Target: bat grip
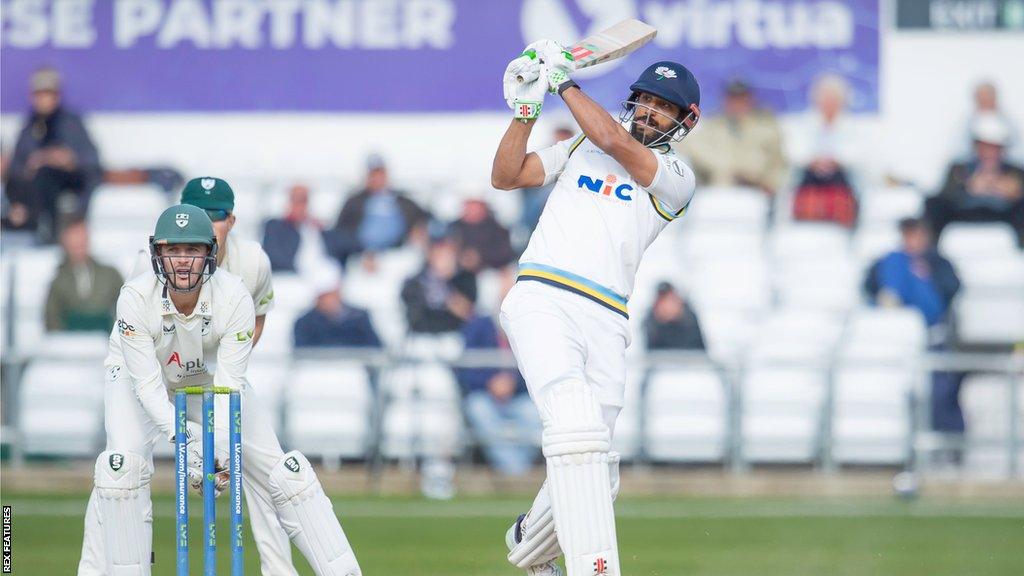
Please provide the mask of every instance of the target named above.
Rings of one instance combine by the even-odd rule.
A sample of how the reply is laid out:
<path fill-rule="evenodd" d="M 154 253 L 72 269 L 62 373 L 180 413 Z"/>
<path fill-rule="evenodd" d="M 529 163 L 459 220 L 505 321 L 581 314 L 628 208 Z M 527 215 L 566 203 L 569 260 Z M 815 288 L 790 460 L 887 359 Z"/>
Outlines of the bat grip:
<path fill-rule="evenodd" d="M 519 84 L 531 82 L 537 80 L 540 76 L 540 66 L 536 66 L 529 68 L 520 74 L 516 78 Z"/>

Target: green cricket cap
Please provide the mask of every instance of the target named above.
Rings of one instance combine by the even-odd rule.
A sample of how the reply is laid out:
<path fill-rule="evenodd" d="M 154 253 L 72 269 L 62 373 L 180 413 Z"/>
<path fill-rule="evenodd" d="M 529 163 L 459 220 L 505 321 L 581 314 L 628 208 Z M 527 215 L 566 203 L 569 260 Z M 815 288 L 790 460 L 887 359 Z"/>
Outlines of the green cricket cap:
<path fill-rule="evenodd" d="M 205 244 L 212 247 L 216 245 L 216 238 L 211 221 L 204 210 L 196 206 L 185 204 L 179 204 L 168 208 L 159 216 L 150 244 Z"/>
<path fill-rule="evenodd" d="M 181 194 L 181 203 L 196 206 L 205 210 L 223 210 L 227 212 L 233 212 L 234 204 L 234 192 L 230 185 L 222 179 L 214 177 L 199 177 L 187 182 Z"/>

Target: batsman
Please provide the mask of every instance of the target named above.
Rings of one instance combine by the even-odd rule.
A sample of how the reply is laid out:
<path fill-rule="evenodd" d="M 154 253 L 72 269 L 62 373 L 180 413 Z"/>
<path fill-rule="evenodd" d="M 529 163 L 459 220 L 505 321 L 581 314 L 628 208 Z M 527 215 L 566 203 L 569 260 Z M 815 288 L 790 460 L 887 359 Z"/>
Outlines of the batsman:
<path fill-rule="evenodd" d="M 174 389 L 186 386 L 219 386 L 241 391 L 244 491 L 251 512 L 255 501 L 276 512 L 276 518 L 319 576 L 357 576 L 361 573 L 351 547 L 309 461 L 298 451 L 283 453 L 269 418 L 248 384 L 245 374 L 256 328 L 254 301 L 242 279 L 218 267 L 216 232 L 207 211 L 194 205 L 180 204 L 167 209 L 159 216 L 150 243 L 150 272 L 133 277 L 122 288 L 117 304 L 117 316 L 106 361 L 105 398 L 106 449 L 96 460 L 93 492 L 88 505 L 80 575 L 134 576 L 151 574 L 152 536 L 152 509 L 149 487 L 153 473 L 152 454 L 154 442 L 174 442 L 175 409 L 171 400 Z M 192 396 L 190 401 L 188 456 L 190 485 L 198 491 L 202 486 L 202 451 L 199 396 Z M 226 407 L 218 406 L 216 426 L 217 495 L 227 487 L 229 478 Z M 266 523 L 253 525 L 257 542 L 276 538 L 259 532 L 266 529 Z"/>
<path fill-rule="evenodd" d="M 529 45 L 524 53 L 510 62 L 504 76 L 504 94 L 514 116 L 498 147 L 492 166 L 492 185 L 506 190 L 556 183 L 520 261 L 517 283 L 502 302 L 500 320 L 543 422 L 542 445 L 548 476 L 528 513 L 521 515 L 506 533 L 509 561 L 532 576 L 561 575 L 556 559 L 564 553 L 568 576 L 617 576 L 621 575 L 612 503 L 619 489 L 618 456 L 610 450 L 615 421 L 623 405 L 626 376 L 625 351 L 630 342 L 627 304 L 643 254 L 660 232 L 685 212 L 695 190 L 694 172 L 674 154 L 670 144 L 685 137 L 699 120 L 699 86 L 688 68 L 665 60 L 649 66 L 631 86 L 618 122 L 571 80 L 575 64 L 571 53 L 552 40 L 543 40 Z M 548 93 L 561 96 L 583 133 L 535 153 L 527 153 L 527 141 Z"/>

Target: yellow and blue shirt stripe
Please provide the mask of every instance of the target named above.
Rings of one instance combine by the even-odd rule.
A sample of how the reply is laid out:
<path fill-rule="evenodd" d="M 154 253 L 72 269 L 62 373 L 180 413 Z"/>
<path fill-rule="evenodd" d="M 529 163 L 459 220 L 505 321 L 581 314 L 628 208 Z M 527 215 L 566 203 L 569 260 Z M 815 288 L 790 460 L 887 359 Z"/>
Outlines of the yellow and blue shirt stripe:
<path fill-rule="evenodd" d="M 617 294 L 611 290 L 581 276 L 550 266 L 531 263 L 522 263 L 520 266 L 517 281 L 537 281 L 578 294 L 595 302 L 628 319 L 627 298 Z"/>

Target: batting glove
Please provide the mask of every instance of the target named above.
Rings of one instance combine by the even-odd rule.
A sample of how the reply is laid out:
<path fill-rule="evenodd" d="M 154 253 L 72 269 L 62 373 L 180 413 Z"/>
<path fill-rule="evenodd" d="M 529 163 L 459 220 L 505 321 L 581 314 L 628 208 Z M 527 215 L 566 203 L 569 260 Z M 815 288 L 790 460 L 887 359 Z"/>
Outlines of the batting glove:
<path fill-rule="evenodd" d="M 535 53 L 525 53 L 512 60 L 507 67 L 503 78 L 504 96 L 507 104 L 513 112 L 514 118 L 525 121 L 537 118 L 541 111 L 548 83 L 542 78 L 542 68 Z"/>
<path fill-rule="evenodd" d="M 572 53 L 553 40 L 544 39 L 530 44 L 527 48 L 527 52 L 534 52 L 542 65 L 542 69 L 546 72 L 545 77 L 548 91 L 554 94 L 560 93 L 560 90 L 569 85 L 575 85 L 570 76 L 575 72 L 575 61 Z"/>

